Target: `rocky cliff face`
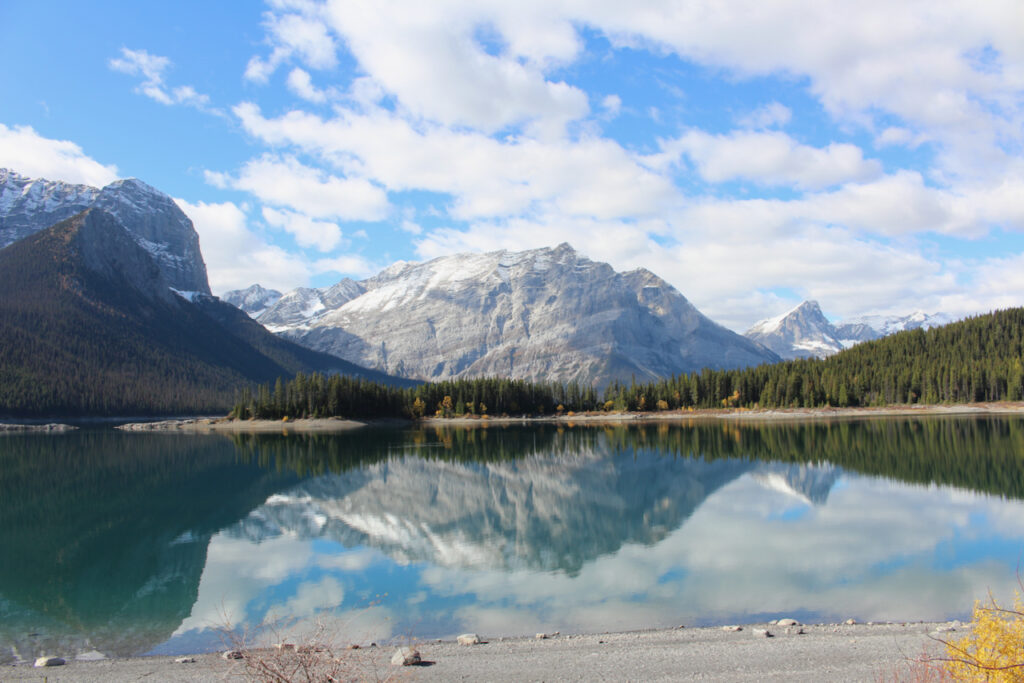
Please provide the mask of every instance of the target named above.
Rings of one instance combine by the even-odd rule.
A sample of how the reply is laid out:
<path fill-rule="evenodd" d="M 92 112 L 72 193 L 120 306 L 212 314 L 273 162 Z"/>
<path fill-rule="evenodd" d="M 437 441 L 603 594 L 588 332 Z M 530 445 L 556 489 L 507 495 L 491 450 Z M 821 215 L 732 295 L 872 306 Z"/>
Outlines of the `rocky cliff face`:
<path fill-rule="evenodd" d="M 254 318 L 258 317 L 281 298 L 282 294 L 278 290 L 266 289 L 256 284 L 242 290 L 233 290 L 225 293 L 221 296 L 221 300 L 240 309 Z"/>
<path fill-rule="evenodd" d="M 198 236 L 192 223 L 170 197 L 136 179 L 120 180 L 101 188 L 40 179 L 31 179 L 7 169 L 0 169 L 0 244 L 1 248 L 90 208 L 101 209 L 112 215 L 137 243 L 154 258 L 169 286 L 180 291 L 210 294 L 206 270 L 200 251 Z"/>
<path fill-rule="evenodd" d="M 268 328 L 302 344 L 392 374 L 424 380 L 440 380 L 463 377 L 498 376 L 532 380 L 576 381 L 602 386 L 614 380 L 647 380 L 705 368 L 739 367 L 777 360 L 776 355 L 707 319 L 668 283 L 644 269 L 618 274 L 608 264 L 591 261 L 565 244 L 553 249 L 456 255 L 421 263 L 398 263 L 362 282 L 345 280 L 326 290 L 299 289 L 286 294 L 257 318 Z"/>

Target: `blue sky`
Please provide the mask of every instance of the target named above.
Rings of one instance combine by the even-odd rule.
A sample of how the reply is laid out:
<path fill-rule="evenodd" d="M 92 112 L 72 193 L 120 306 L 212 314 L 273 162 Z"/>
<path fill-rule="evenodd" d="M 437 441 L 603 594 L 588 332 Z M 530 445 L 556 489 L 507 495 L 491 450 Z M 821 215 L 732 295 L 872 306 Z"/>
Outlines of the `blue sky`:
<path fill-rule="evenodd" d="M 175 197 L 197 226 L 215 293 L 257 282 L 281 289 L 367 276 L 396 260 L 421 260 L 466 250 L 523 249 L 570 243 L 585 255 L 623 270 L 644 266 L 667 279 L 709 316 L 738 331 L 813 297 L 832 318 L 921 310 L 959 315 L 1024 304 L 1024 5 L 1016 1 L 966 2 L 635 2 L 328 0 L 272 0 L 266 3 L 9 2 L 0 7 L 0 164 L 29 176 L 101 185 L 119 177 L 137 177 Z"/>

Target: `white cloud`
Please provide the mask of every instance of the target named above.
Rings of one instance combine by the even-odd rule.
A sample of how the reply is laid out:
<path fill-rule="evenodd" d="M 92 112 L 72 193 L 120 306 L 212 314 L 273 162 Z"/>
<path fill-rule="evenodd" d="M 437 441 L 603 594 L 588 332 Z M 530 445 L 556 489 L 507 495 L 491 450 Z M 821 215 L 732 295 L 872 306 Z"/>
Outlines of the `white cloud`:
<path fill-rule="evenodd" d="M 243 76 L 248 80 L 264 84 L 279 66 L 294 57 L 307 66 L 316 69 L 330 69 L 337 65 L 337 58 L 335 42 L 321 16 L 320 6 L 312 3 L 273 3 L 281 13 L 267 12 L 264 16 L 264 23 L 268 33 L 268 41 L 272 47 L 271 53 L 266 59 L 254 55 L 248 63 Z"/>
<path fill-rule="evenodd" d="M 605 117 L 610 119 L 617 117 L 621 110 L 622 104 L 621 96 L 611 94 L 604 97 L 601 102 L 601 106 L 604 111 Z"/>
<path fill-rule="evenodd" d="M 101 187 L 117 179 L 118 171 L 115 165 L 104 165 L 87 156 L 79 145 L 67 140 L 58 140 L 42 137 L 30 126 L 16 126 L 10 127 L 0 124 L 0 167 L 6 167 L 28 177 L 49 179 Z"/>
<path fill-rule="evenodd" d="M 313 84 L 309 73 L 300 68 L 294 68 L 289 74 L 287 81 L 288 88 L 294 93 L 303 99 L 315 103 L 323 103 L 327 101 L 327 94 L 323 91 L 316 88 Z"/>
<path fill-rule="evenodd" d="M 207 267 L 211 290 L 217 293 L 246 287 L 257 282 L 267 287 L 287 291 L 308 281 L 312 269 L 301 258 L 267 242 L 259 235 L 248 228 L 246 215 L 238 206 L 230 202 L 218 203 L 191 203 L 181 199 L 174 200 L 193 222 L 200 237 L 201 250 Z"/>
<path fill-rule="evenodd" d="M 790 185 L 803 189 L 818 189 L 854 181 L 863 181 L 879 176 L 883 170 L 877 161 L 864 159 L 861 149 L 851 144 L 833 143 L 824 148 L 816 148 L 801 144 L 782 132 L 735 131 L 727 135 L 713 135 L 692 129 L 679 138 L 662 144 L 669 158 L 683 153 L 694 163 L 701 177 L 710 182 L 717 183 L 740 179 L 771 186 Z"/>
<path fill-rule="evenodd" d="M 362 178 L 344 178 L 333 176 L 303 164 L 293 156 L 279 157 L 266 156 L 248 161 L 235 179 L 223 173 L 207 172 L 207 179 L 219 187 L 230 187 L 251 193 L 267 204 L 286 207 L 315 218 L 334 218 L 344 220 L 380 220 L 386 216 L 389 206 L 387 195 L 382 189 Z"/>
<path fill-rule="evenodd" d="M 739 118 L 738 123 L 742 126 L 755 129 L 760 129 L 785 126 L 792 119 L 792 111 L 784 105 L 776 101 L 773 101 L 755 110 L 749 114 Z"/>
<path fill-rule="evenodd" d="M 319 221 L 302 214 L 289 211 L 280 211 L 264 206 L 262 213 L 264 220 L 273 227 L 281 228 L 292 234 L 299 245 L 305 247 L 314 247 L 321 251 L 329 251 L 337 247 L 342 240 L 342 232 L 337 224 L 325 221 Z"/>
<path fill-rule="evenodd" d="M 372 0 L 328 3 L 326 15 L 331 28 L 341 35 L 362 68 L 414 116 L 447 125 L 466 126 L 490 132 L 530 123 L 536 132 L 557 136 L 569 122 L 585 117 L 589 110 L 586 93 L 574 86 L 545 79 L 545 68 L 574 58 L 582 46 L 574 27 L 565 23 L 549 21 L 548 11 L 519 2 L 514 10 L 495 5 L 447 2 L 423 4 Z M 493 50 L 481 37 L 481 31 L 499 45 Z"/>
<path fill-rule="evenodd" d="M 143 77 L 142 83 L 137 87 L 136 91 L 164 105 L 184 104 L 209 113 L 221 115 L 220 111 L 210 107 L 210 99 L 207 95 L 199 93 L 191 86 L 168 87 L 164 81 L 164 72 L 173 65 L 168 58 L 151 54 L 144 50 L 133 50 L 121 47 L 121 57 L 109 60 L 108 64 L 111 69 L 130 75 Z"/>
<path fill-rule="evenodd" d="M 243 103 L 234 110 L 247 132 L 273 146 L 293 146 L 380 183 L 390 191 L 424 190 L 448 194 L 456 199 L 450 214 L 459 219 L 511 215 L 535 210 L 538 203 L 554 205 L 567 215 L 587 215 L 599 218 L 653 215 L 676 201 L 677 193 L 669 179 L 644 167 L 640 159 L 611 140 L 590 137 L 577 141 L 541 141 L 528 138 L 500 141 L 483 134 L 437 127 L 415 127 L 392 112 L 377 108 L 363 114 L 342 110 L 336 118 L 327 120 L 296 110 L 276 119 L 264 118 L 255 104 Z"/>

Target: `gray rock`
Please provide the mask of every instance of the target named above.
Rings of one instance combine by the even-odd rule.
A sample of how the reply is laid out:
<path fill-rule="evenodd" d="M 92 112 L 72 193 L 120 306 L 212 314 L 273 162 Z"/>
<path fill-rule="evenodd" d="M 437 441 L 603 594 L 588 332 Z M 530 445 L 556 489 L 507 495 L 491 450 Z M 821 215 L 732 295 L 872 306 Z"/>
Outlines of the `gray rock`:
<path fill-rule="evenodd" d="M 774 637 L 772 633 L 766 629 L 753 628 L 751 632 L 756 637 L 760 637 L 769 638 Z"/>
<path fill-rule="evenodd" d="M 222 653 L 222 658 L 226 660 L 236 660 L 243 659 L 245 656 L 243 652 L 238 650 L 227 650 Z"/>
<path fill-rule="evenodd" d="M 797 626 L 801 625 L 799 621 L 791 618 L 784 618 L 776 621 L 775 623 L 779 626 L 785 627 L 788 626 Z"/>
<path fill-rule="evenodd" d="M 304 345 L 389 374 L 426 380 L 489 376 L 605 385 L 614 379 L 644 381 L 706 368 L 734 368 L 778 360 L 775 354 L 709 320 L 667 282 L 643 269 L 618 274 L 608 264 L 591 261 L 565 243 L 557 247 L 518 252 L 501 251 L 484 254 L 459 254 L 422 263 L 398 263 L 362 282 L 344 281 L 328 290 L 299 289 L 286 294 L 257 319 L 268 328 Z"/>
<path fill-rule="evenodd" d="M 175 663 L 182 664 L 195 663 L 196 659 L 192 657 L 180 657 L 175 659 Z"/>
<path fill-rule="evenodd" d="M 0 248 L 90 208 L 100 209 L 112 215 L 137 243 L 153 257 L 166 281 L 177 290 L 210 294 L 205 265 L 200 252 L 198 236 L 191 221 L 169 196 L 135 179 L 118 180 L 101 189 L 92 187 L 42 179 L 31 179 L 6 169 L 0 169 Z"/>
<path fill-rule="evenodd" d="M 34 666 L 39 668 L 44 667 L 49 667 L 62 666 L 66 663 L 64 658 L 58 657 L 47 657 L 40 657 L 35 660 Z"/>
<path fill-rule="evenodd" d="M 852 618 L 848 618 L 844 623 L 847 625 L 853 625 L 858 624 L 856 620 Z"/>
<path fill-rule="evenodd" d="M 421 657 L 418 651 L 410 647 L 401 647 L 396 650 L 391 659 L 391 664 L 397 666 L 411 666 L 421 663 Z"/>
<path fill-rule="evenodd" d="M 722 627 L 722 631 L 733 632 L 738 632 L 743 630 L 743 627 L 738 625 L 727 625 Z"/>
<path fill-rule="evenodd" d="M 462 634 L 457 637 L 458 644 L 463 645 L 472 645 L 481 644 L 481 640 L 477 634 Z"/>
<path fill-rule="evenodd" d="M 540 640 L 544 639 L 548 639 L 548 635 L 545 633 L 539 633 L 535 634 L 535 639 Z"/>

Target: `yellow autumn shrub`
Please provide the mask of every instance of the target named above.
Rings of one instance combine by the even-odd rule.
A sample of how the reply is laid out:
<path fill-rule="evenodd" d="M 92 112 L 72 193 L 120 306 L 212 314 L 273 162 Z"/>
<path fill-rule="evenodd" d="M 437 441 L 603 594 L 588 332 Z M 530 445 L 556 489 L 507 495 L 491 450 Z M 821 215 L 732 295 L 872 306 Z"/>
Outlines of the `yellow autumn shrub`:
<path fill-rule="evenodd" d="M 1024 683 L 1024 604 L 1020 592 L 1015 594 L 1014 609 L 1001 608 L 991 596 L 988 604 L 976 603 L 973 614 L 974 627 L 961 638 L 946 641 L 947 653 L 946 669 L 952 680 L 993 683 Z"/>

